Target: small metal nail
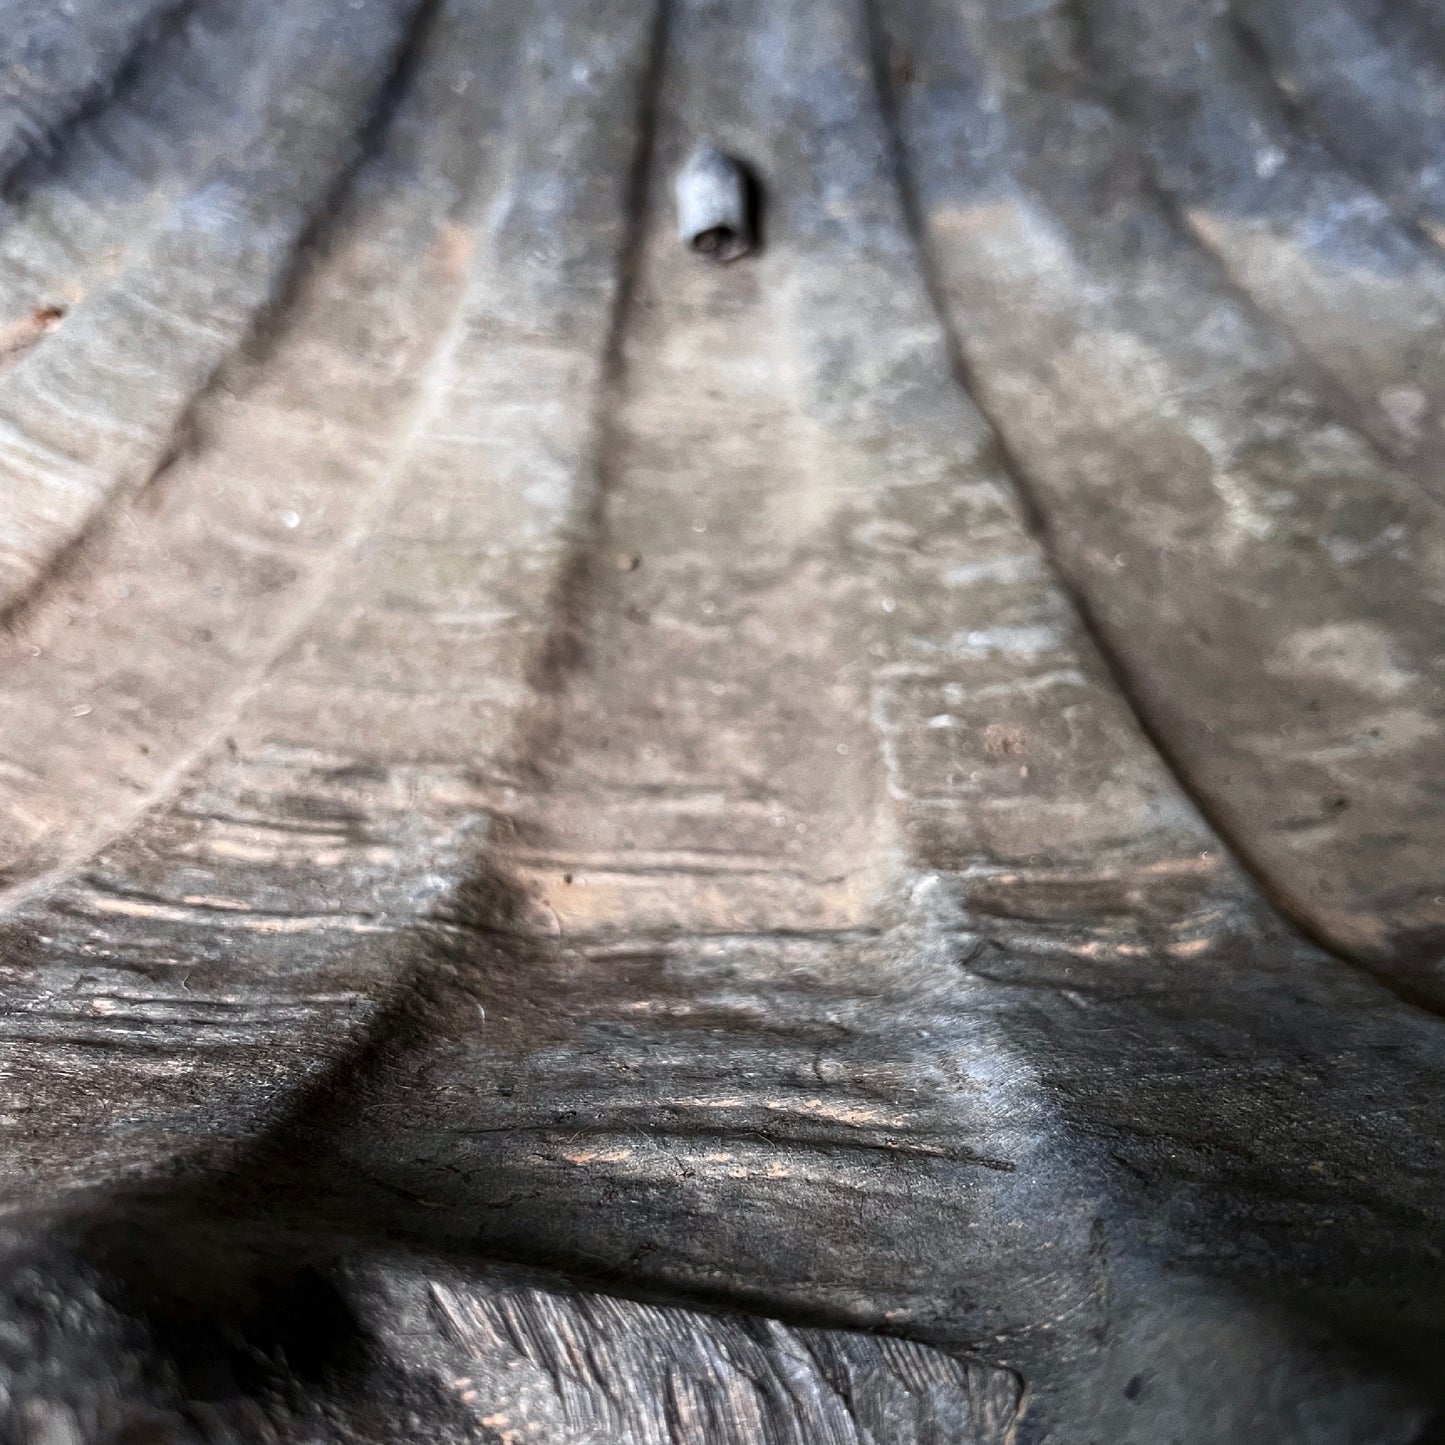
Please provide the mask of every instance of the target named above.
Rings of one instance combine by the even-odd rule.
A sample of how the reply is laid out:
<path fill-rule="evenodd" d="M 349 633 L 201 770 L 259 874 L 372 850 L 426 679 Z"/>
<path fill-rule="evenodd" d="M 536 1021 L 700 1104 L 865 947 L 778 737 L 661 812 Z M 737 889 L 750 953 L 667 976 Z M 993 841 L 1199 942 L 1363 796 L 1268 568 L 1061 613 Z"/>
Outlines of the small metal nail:
<path fill-rule="evenodd" d="M 707 140 L 698 144 L 676 178 L 675 189 L 680 238 L 694 251 L 719 262 L 730 262 L 747 253 L 754 245 L 747 176 L 741 164 Z"/>

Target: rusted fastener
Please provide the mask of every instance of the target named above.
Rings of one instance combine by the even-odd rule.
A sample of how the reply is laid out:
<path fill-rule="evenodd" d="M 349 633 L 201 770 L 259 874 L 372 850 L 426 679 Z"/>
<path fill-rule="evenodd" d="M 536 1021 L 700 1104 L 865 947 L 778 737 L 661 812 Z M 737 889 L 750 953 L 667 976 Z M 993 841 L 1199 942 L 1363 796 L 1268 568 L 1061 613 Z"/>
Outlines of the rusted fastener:
<path fill-rule="evenodd" d="M 747 253 L 753 246 L 753 230 L 747 174 L 741 164 L 707 140 L 698 144 L 676 178 L 675 189 L 680 238 L 693 250 L 719 262 L 729 262 Z"/>

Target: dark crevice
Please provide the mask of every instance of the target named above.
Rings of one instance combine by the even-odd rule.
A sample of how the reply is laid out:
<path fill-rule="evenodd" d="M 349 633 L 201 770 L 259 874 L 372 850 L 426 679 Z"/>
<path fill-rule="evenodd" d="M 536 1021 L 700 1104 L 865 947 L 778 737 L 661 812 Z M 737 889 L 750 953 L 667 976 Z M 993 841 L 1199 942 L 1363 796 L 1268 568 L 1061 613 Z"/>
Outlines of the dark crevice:
<path fill-rule="evenodd" d="M 591 415 L 591 484 L 574 513 L 568 529 L 569 550 L 547 602 L 548 633 L 528 669 L 528 682 L 541 699 L 541 705 L 519 744 L 524 768 L 549 755 L 556 745 L 559 723 L 557 700 L 586 656 L 589 604 L 599 576 L 599 545 L 604 533 L 607 506 L 615 485 L 620 441 L 617 420 L 625 386 L 624 343 L 642 267 L 642 253 L 650 211 L 659 114 L 674 0 L 657 0 L 639 90 L 634 149 L 624 189 L 624 229 L 616 260 L 615 288 L 602 351 L 601 372 Z"/>
<path fill-rule="evenodd" d="M 15 188 L 26 183 L 32 167 L 49 166 L 62 149 L 69 133 L 99 115 L 130 88 L 153 58 L 154 51 L 178 31 L 197 7 L 197 0 L 170 0 L 154 9 L 141 20 L 110 71 L 89 76 L 56 111 L 50 122 L 24 136 L 11 148 L 0 147 L 0 205 L 13 201 Z"/>
<path fill-rule="evenodd" d="M 1299 133 L 1315 143 L 1339 169 L 1383 205 L 1412 242 L 1425 251 L 1438 253 L 1445 249 L 1438 238 L 1421 222 L 1418 214 L 1402 208 L 1395 197 L 1379 188 L 1376 177 L 1353 161 L 1335 145 L 1326 127 L 1321 125 L 1282 80 L 1266 42 L 1232 2 L 1225 11 L 1225 20 L 1240 55 L 1257 73 L 1275 97 L 1288 124 Z"/>
<path fill-rule="evenodd" d="M 374 1238 L 379 1228 L 376 1201 L 359 1191 L 343 1153 L 331 1143 L 363 1120 L 370 1102 L 411 1085 L 408 1072 L 421 1049 L 473 1037 L 478 1027 L 480 998 L 489 986 L 524 1013 L 537 1010 L 527 991 L 542 976 L 554 942 L 530 928 L 530 900 L 483 852 L 434 917 L 414 917 L 398 928 L 391 944 L 395 966 L 377 983 L 373 1009 L 355 1032 L 334 1042 L 332 1053 L 309 1079 L 289 1091 L 258 1133 L 232 1152 L 224 1149 L 199 1162 L 189 1190 L 162 1193 L 160 1206 L 185 1218 L 192 1209 L 205 1228 L 244 1229 L 260 1219 L 326 1221 L 326 1229 Z M 571 572 L 563 579 L 561 603 L 553 597 L 550 690 L 563 689 L 573 660 L 556 633 L 566 634 L 584 612 L 592 546 L 606 502 L 612 427 L 620 381 L 622 343 L 635 287 L 648 211 L 654 141 L 671 0 L 659 0 L 640 84 L 634 147 L 625 197 L 625 225 L 617 257 L 617 280 L 604 341 L 603 378 L 596 401 L 593 488 L 581 501 Z M 371 133 L 376 137 L 402 89 L 440 0 L 424 0 Z"/>
<path fill-rule="evenodd" d="M 1292 363 L 1323 402 L 1325 412 L 1352 431 L 1382 466 L 1393 471 L 1409 471 L 1409 456 L 1392 450 L 1366 415 L 1365 410 L 1317 360 L 1291 325 L 1278 314 L 1267 311 L 1236 277 L 1215 245 L 1189 222 L 1177 197 L 1165 186 L 1152 160 L 1142 180 L 1146 195 L 1166 215 L 1177 232 L 1194 247 L 1199 255 L 1211 266 L 1217 283 L 1262 329 L 1279 335 L 1293 352 Z M 1445 509 L 1445 501 L 1423 486 L 1415 492 L 1420 500 L 1433 508 Z"/>
<path fill-rule="evenodd" d="M 1269 905 L 1307 941 L 1348 968 L 1366 974 L 1403 1002 L 1439 1018 L 1445 1018 L 1445 1004 L 1400 978 L 1346 952 L 1316 926 L 1303 907 L 1284 890 L 1208 796 L 1194 786 L 1186 762 L 1157 727 L 1128 666 L 1113 645 L 1085 591 L 1077 584 L 1056 541 L 1040 498 L 1042 490 L 1008 440 L 1008 432 L 986 400 L 975 370 L 965 355 L 950 317 L 945 285 L 934 260 L 910 154 L 904 135 L 894 80 L 891 43 L 877 0 L 861 0 L 870 67 L 903 220 L 914 249 L 916 264 L 945 345 L 952 374 L 963 394 L 991 428 L 995 456 L 1012 483 L 1028 530 L 1043 549 L 1057 579 L 1132 718 L 1181 791 L 1248 875 Z"/>
<path fill-rule="evenodd" d="M 1215 281 L 1264 331 L 1280 335 L 1293 353 L 1292 360 L 1324 403 L 1327 413 L 1346 424 L 1386 468 L 1408 468 L 1409 456 L 1393 450 L 1366 415 L 1365 410 L 1318 360 L 1284 316 L 1266 309 L 1236 276 L 1224 254 L 1189 220 L 1184 203 L 1166 181 L 1149 144 L 1132 143 L 1141 162 L 1140 183 L 1145 200 L 1153 204 L 1182 242 L 1192 247 L 1211 270 Z M 1070 23 L 1076 70 L 1080 76 L 1098 76 L 1109 63 L 1103 49 L 1094 43 L 1087 0 L 1062 0 Z M 1152 123 L 1150 117 L 1122 98 L 1126 86 L 1107 83 L 1088 87 L 1088 99 L 1109 111 L 1123 134 L 1132 129 L 1147 133 Z M 1409 241 L 1418 248 L 1433 248 L 1433 244 L 1418 226 L 1403 220 L 1392 209 L 1389 213 Z M 1432 506 L 1445 508 L 1445 503 L 1428 488 L 1420 488 L 1419 497 Z M 1331 163 L 1339 164 L 1334 154 L 1326 152 Z"/>
<path fill-rule="evenodd" d="M 170 438 L 156 461 L 142 476 L 111 489 L 80 526 L 49 559 L 44 571 L 0 610 L 0 632 L 16 633 L 53 584 L 78 574 L 95 543 L 120 505 L 133 503 L 198 448 L 205 435 L 197 420 L 203 407 L 237 367 L 263 363 L 282 330 L 284 319 L 317 258 L 325 254 L 345 216 L 344 202 L 362 172 L 378 158 L 396 109 L 412 83 L 443 0 L 413 0 L 412 15 L 395 49 L 394 58 L 357 133 L 350 158 L 342 164 L 294 241 L 283 272 L 270 294 L 255 311 L 233 354 L 222 359 L 196 388 L 172 425 Z"/>
<path fill-rule="evenodd" d="M 312 258 L 324 255 L 347 218 L 345 205 L 363 171 L 379 162 L 394 119 L 419 70 L 438 21 L 445 0 L 410 0 L 412 12 L 393 54 L 392 64 L 377 89 L 371 104 L 358 127 L 350 156 L 338 169 L 315 210 L 294 242 L 289 267 L 269 298 L 256 313 L 246 337 L 239 343 L 237 360 L 254 365 L 264 363 L 281 330 L 283 321 L 311 268 Z M 226 362 L 198 394 L 197 402 L 209 391 L 230 361 Z"/>

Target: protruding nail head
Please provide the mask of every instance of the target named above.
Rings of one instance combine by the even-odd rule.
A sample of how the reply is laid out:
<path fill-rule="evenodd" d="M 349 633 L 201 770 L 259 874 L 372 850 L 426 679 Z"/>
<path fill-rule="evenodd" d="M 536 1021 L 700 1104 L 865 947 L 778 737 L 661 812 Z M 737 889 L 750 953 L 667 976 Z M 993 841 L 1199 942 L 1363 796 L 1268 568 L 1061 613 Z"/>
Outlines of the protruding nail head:
<path fill-rule="evenodd" d="M 735 260 L 752 249 L 754 239 L 746 172 L 740 163 L 709 141 L 699 142 L 676 177 L 675 189 L 680 238 L 694 251 L 721 263 Z"/>

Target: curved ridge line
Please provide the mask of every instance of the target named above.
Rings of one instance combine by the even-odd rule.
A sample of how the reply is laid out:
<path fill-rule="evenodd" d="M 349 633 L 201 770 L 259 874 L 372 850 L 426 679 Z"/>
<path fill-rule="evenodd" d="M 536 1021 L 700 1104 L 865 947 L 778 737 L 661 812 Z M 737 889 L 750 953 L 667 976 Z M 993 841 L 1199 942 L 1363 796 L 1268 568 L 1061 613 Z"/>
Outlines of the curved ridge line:
<path fill-rule="evenodd" d="M 162 0 L 136 26 L 110 68 L 106 72 L 92 76 L 71 93 L 71 108 L 59 111 L 51 121 L 28 127 L 18 127 L 11 146 L 0 148 L 0 200 L 27 166 L 44 162 L 61 148 L 65 135 L 105 109 L 138 72 L 148 52 L 182 24 L 197 7 L 198 0 Z"/>
<path fill-rule="evenodd" d="M 605 523 L 606 507 L 614 489 L 620 405 L 625 369 L 624 344 L 642 263 L 656 145 L 657 127 L 674 0 L 654 0 L 653 18 L 645 40 L 647 46 L 634 122 L 634 147 L 624 193 L 624 231 L 615 260 L 616 284 L 602 346 L 600 372 L 591 408 L 588 468 L 591 483 L 559 530 L 566 549 L 542 614 L 551 620 L 526 669 L 528 680 L 539 694 L 560 694 L 577 668 L 585 640 L 575 615 L 577 602 L 593 584 Z M 528 725 L 521 719 L 518 755 L 524 766 L 540 753 L 557 721 L 554 708 Z"/>
<path fill-rule="evenodd" d="M 890 69 L 890 45 L 877 0 L 860 0 L 870 69 L 895 178 L 900 211 L 915 252 L 916 262 L 945 345 L 956 384 L 990 428 L 996 453 L 1020 503 L 1028 530 L 1039 544 L 1062 591 L 1141 734 L 1183 795 L 1257 889 L 1262 902 L 1298 935 L 1341 964 L 1366 976 L 1406 1004 L 1445 1020 L 1445 1005 L 1416 990 L 1406 981 L 1377 970 L 1341 948 L 1325 934 L 1254 859 L 1252 850 L 1220 821 L 1216 810 L 1194 787 L 1182 761 L 1159 732 L 1133 686 L 1126 665 L 1110 645 L 1085 593 L 1072 581 L 1053 544 L 1052 535 L 1027 469 L 1009 445 L 1006 432 L 981 398 L 973 370 L 962 351 L 946 305 L 944 287 L 932 255 L 909 152 L 904 140 Z"/>
<path fill-rule="evenodd" d="M 1382 205 L 1406 234 L 1425 250 L 1445 253 L 1445 238 L 1437 237 L 1418 217 L 1403 210 L 1398 202 L 1374 183 L 1369 174 L 1347 158 L 1334 143 L 1327 129 L 1312 116 L 1304 103 L 1290 94 L 1278 75 L 1269 48 L 1257 30 L 1230 0 L 1224 11 L 1225 23 L 1233 38 L 1241 58 L 1256 71 L 1277 100 L 1283 116 L 1292 128 L 1315 142 L 1339 169 Z"/>
<path fill-rule="evenodd" d="M 1188 208 L 1166 179 L 1149 143 L 1135 139 L 1135 132 L 1148 126 L 1147 118 L 1114 94 L 1117 87 L 1088 86 L 1088 98 L 1107 110 L 1142 162 L 1145 195 L 1155 203 L 1175 232 L 1211 266 L 1221 287 L 1267 332 L 1278 334 L 1287 343 L 1328 414 L 1352 430 L 1383 465 L 1415 481 L 1419 498 L 1438 510 L 1445 511 L 1445 499 L 1419 483 L 1408 456 L 1395 453 L 1367 419 L 1367 411 L 1325 367 L 1287 319 L 1258 300 L 1219 247 L 1189 217 Z M 1380 203 L 1399 232 L 1428 257 L 1436 257 L 1439 249 L 1421 228 L 1406 223 L 1381 197 L 1341 164 L 1335 154 L 1311 136 L 1340 176 Z M 1077 40 L 1075 70 L 1086 77 L 1102 67 L 1106 58 L 1091 41 L 1092 25 L 1085 13 L 1086 0 L 1063 0 Z M 1282 112 L 1287 127 L 1299 131 Z M 1271 94 L 1277 89 L 1264 82 Z"/>
<path fill-rule="evenodd" d="M 211 713 L 208 724 L 198 729 L 190 746 L 182 749 L 143 797 L 121 812 L 119 822 L 80 850 L 73 850 L 68 858 L 31 877 L 0 888 L 0 914 L 49 893 L 74 877 L 76 868 L 122 836 L 135 821 L 174 792 L 185 775 L 219 739 L 227 725 L 263 687 L 279 656 L 296 640 L 332 589 L 346 559 L 356 552 L 369 534 L 376 518 L 398 488 L 417 443 L 430 424 L 444 390 L 440 384 L 450 372 L 466 326 L 467 309 L 460 304 L 452 308 L 447 327 L 418 376 L 417 399 L 388 466 L 369 491 L 342 538 L 325 555 L 274 635 L 273 644 L 244 674 L 242 680 Z M 403 44 L 397 69 L 386 89 L 397 94 L 403 89 L 442 0 L 421 0 L 409 34 Z M 373 154 L 365 151 L 349 169 L 344 184 L 348 184 Z M 295 271 L 284 294 L 288 302 L 308 267 Z M 14 625 L 9 609 L 0 615 L 0 626 Z M 328 214 L 320 224 L 330 225 L 336 218 Z M 385 115 L 376 119 L 376 126 L 385 127 Z M 459 289 L 464 297 L 468 289 L 465 283 Z"/>
<path fill-rule="evenodd" d="M 98 497 L 78 525 L 48 556 L 43 566 L 9 599 L 0 601 L 0 630 L 12 630 L 58 581 L 66 576 L 75 562 L 123 505 L 143 495 L 160 475 L 181 460 L 193 431 L 196 414 L 215 390 L 218 380 L 235 361 L 261 348 L 290 304 L 307 269 L 303 260 L 334 225 L 342 203 L 366 165 L 376 159 L 380 141 L 442 0 L 410 0 L 414 13 L 398 41 L 389 71 L 381 77 L 357 129 L 350 159 L 342 159 L 309 215 L 299 226 L 265 293 L 251 310 L 227 351 L 203 376 L 170 423 L 167 438 L 155 449 L 156 461 L 144 464 L 140 475 L 121 478 Z M 0 888 L 0 908 L 4 908 L 4 891 Z"/>
<path fill-rule="evenodd" d="M 244 54 L 237 71 L 234 42 L 253 0 L 235 0 L 196 18 L 193 5 L 152 37 L 143 60 L 147 77 L 156 79 L 154 94 L 127 95 L 136 77 L 124 73 L 110 90 L 107 106 L 78 112 L 66 128 L 70 142 L 85 142 L 113 160 L 118 153 L 109 141 L 105 121 L 115 124 L 117 111 L 128 122 L 138 122 L 148 136 L 173 134 L 164 125 L 165 103 L 209 92 L 211 103 L 223 67 L 232 83 L 249 90 L 284 61 L 286 52 L 272 38 L 266 47 Z M 137 209 L 125 215 L 127 235 L 94 238 L 74 254 L 77 265 L 46 263 L 52 274 L 38 296 L 48 297 L 62 278 L 79 283 L 88 297 L 93 290 L 92 279 L 122 278 L 164 225 L 168 213 L 207 183 L 227 149 L 243 139 L 255 117 L 231 95 L 209 115 L 197 148 L 177 166 L 175 151 L 150 168 L 183 185 L 177 195 L 168 197 L 163 187 L 154 190 Z M 86 178 L 87 157 L 72 158 L 62 151 L 39 168 L 39 155 L 23 160 L 15 178 L 17 214 L 11 229 L 19 239 L 38 233 L 43 248 L 56 223 L 43 209 L 39 219 L 26 213 L 25 206 L 45 191 L 63 191 L 73 198 L 79 194 L 71 161 L 79 159 L 81 180 Z M 0 373 L 29 351 L 47 343 L 48 334 L 0 351 Z M 121 153 L 125 177 L 150 188 L 159 175 L 136 174 Z M 218 36 L 225 37 L 225 67 L 216 54 Z M 118 243 L 124 265 L 112 264 L 113 243 Z M 27 181 L 24 172 L 33 165 L 42 172 Z M 139 55 L 129 63 L 138 74 L 142 64 Z M 162 100 L 160 120 L 156 115 L 158 97 Z"/>

